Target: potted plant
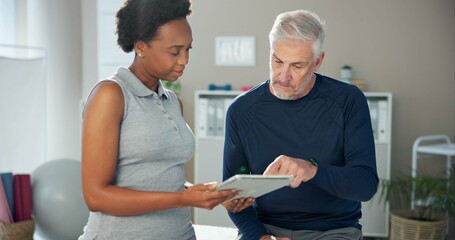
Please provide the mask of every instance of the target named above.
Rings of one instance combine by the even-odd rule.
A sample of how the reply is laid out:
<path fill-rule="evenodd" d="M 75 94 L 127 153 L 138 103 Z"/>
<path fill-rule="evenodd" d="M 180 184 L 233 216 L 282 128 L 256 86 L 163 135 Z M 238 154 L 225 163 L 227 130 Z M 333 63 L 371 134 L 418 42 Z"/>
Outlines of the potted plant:
<path fill-rule="evenodd" d="M 181 90 L 181 84 L 180 80 L 175 80 L 177 81 L 162 81 L 163 84 L 165 88 L 166 88 L 173 91 L 177 96 L 180 96 Z"/>
<path fill-rule="evenodd" d="M 455 216 L 455 174 L 453 168 L 448 176 L 441 175 L 437 176 L 423 175 L 415 177 L 408 175 L 400 174 L 394 180 L 381 181 L 382 189 L 381 196 L 384 200 L 395 204 L 397 210 L 391 211 L 391 228 L 390 239 L 445 239 L 448 217 Z"/>

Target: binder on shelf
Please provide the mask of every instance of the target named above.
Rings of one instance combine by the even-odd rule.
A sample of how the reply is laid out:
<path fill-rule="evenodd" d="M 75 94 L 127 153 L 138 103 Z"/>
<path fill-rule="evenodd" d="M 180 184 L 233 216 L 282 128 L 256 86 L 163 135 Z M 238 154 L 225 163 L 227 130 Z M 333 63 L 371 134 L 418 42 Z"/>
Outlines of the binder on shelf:
<path fill-rule="evenodd" d="M 378 131 L 377 138 L 378 141 L 387 141 L 387 132 L 388 128 L 387 123 L 388 116 L 387 115 L 388 107 L 387 103 L 388 104 L 386 100 L 379 100 L 377 110 L 378 108 L 378 120 L 377 127 Z"/>
<path fill-rule="evenodd" d="M 208 112 L 207 114 L 208 106 L 208 98 L 202 98 L 198 99 L 198 124 L 198 135 L 201 137 L 206 137 L 207 135 L 207 122 Z"/>
<path fill-rule="evenodd" d="M 198 97 L 196 101 L 197 109 L 197 118 L 196 122 L 197 126 L 197 137 L 218 136 L 224 136 L 225 130 L 225 126 L 226 112 L 230 104 L 231 104 L 235 97 L 230 95 L 225 96 L 219 95 L 214 95 L 212 96 L 202 96 Z"/>
<path fill-rule="evenodd" d="M 378 140 L 378 102 L 375 100 L 367 100 L 367 101 L 369 108 L 371 121 L 374 138 L 376 140 Z"/>
<path fill-rule="evenodd" d="M 31 201 L 31 182 L 29 174 L 17 174 L 13 176 L 13 177 L 15 209 L 14 212 L 15 212 L 14 219 L 16 222 L 28 220 L 31 220 L 31 210 L 32 206 Z"/>
<path fill-rule="evenodd" d="M 226 114 L 229 107 L 232 103 L 234 100 L 234 98 L 230 97 L 226 98 L 224 100 L 224 119 L 226 119 Z"/>
<path fill-rule="evenodd" d="M 208 99 L 207 116 L 207 136 L 216 136 L 216 121 L 217 123 L 216 114 L 216 103 L 214 99 Z"/>
<path fill-rule="evenodd" d="M 13 222 L 13 220 L 9 206 L 6 194 L 4 190 L 2 178 L 0 178 L 0 222 L 1 222 L 9 224 Z"/>
<path fill-rule="evenodd" d="M 215 100 L 216 110 L 216 136 L 224 136 L 225 122 L 225 106 L 224 99 L 222 98 L 213 99 L 214 102 Z"/>
<path fill-rule="evenodd" d="M 9 208 L 11 212 L 11 215 L 14 216 L 14 200 L 13 181 L 13 176 L 12 172 L 3 172 L 5 173 L 0 173 L 1 179 L 3 183 L 3 187 L 8 203 Z"/>

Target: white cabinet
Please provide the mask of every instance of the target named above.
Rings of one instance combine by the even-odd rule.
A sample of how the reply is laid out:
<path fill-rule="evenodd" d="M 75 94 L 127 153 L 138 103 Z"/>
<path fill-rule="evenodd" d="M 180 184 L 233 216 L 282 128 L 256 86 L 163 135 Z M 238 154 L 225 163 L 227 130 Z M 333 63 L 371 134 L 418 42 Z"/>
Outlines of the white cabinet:
<path fill-rule="evenodd" d="M 376 159 L 377 165 L 377 171 L 379 179 L 390 180 L 391 152 L 391 141 L 392 127 L 391 123 L 392 115 L 392 97 L 391 93 L 373 92 L 364 92 L 369 105 L 372 124 L 375 140 Z M 380 194 L 381 190 L 379 185 L 377 193 L 369 202 L 362 202 L 362 217 L 360 221 L 363 227 L 363 235 L 367 237 L 388 237 L 389 229 L 389 217 L 390 211 L 388 203 L 384 203 L 380 198 Z"/>
<path fill-rule="evenodd" d="M 224 116 L 226 108 L 231 100 L 242 92 L 230 91 L 197 91 L 195 95 L 195 126 L 196 148 L 194 168 L 194 174 L 195 183 L 203 183 L 222 180 L 222 169 L 224 138 Z M 380 179 L 390 179 L 391 134 L 392 97 L 390 93 L 382 93 L 366 92 L 365 94 L 371 107 L 370 112 L 372 116 L 372 123 L 375 133 L 376 154 L 378 175 Z M 378 193 L 371 201 L 362 203 L 362 208 L 363 216 L 360 223 L 363 225 L 364 236 L 373 237 L 387 237 L 389 226 L 389 206 L 380 201 Z M 219 206 L 211 211 L 197 208 L 194 209 L 194 223 L 197 224 L 217 226 L 234 227 L 224 207 Z M 222 119 L 218 119 L 217 114 L 221 114 Z M 222 126 L 221 130 L 219 127 L 220 123 Z"/>
<path fill-rule="evenodd" d="M 234 91 L 201 91 L 195 92 L 195 128 L 196 148 L 194 166 L 194 183 L 206 183 L 215 181 L 222 182 L 222 177 L 225 115 L 227 108 L 234 98 L 242 92 Z M 228 215 L 226 209 L 220 205 L 211 210 L 207 210 L 199 208 L 193 208 L 193 218 L 195 224 L 216 226 L 229 227 L 235 227 Z"/>

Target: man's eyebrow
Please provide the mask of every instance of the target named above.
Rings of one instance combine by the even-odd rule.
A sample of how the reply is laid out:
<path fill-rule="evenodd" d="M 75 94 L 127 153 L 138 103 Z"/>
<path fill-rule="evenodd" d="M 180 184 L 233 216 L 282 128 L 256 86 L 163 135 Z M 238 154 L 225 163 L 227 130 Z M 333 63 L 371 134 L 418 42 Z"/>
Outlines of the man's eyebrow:
<path fill-rule="evenodd" d="M 276 53 L 274 53 L 272 54 L 274 58 L 278 59 L 279 61 L 283 61 L 274 54 Z"/>
<path fill-rule="evenodd" d="M 304 65 L 308 62 L 304 61 L 299 61 L 290 63 L 292 65 L 300 64 Z M 278 58 L 273 52 L 272 56 L 281 62 L 284 62 L 279 58 Z"/>

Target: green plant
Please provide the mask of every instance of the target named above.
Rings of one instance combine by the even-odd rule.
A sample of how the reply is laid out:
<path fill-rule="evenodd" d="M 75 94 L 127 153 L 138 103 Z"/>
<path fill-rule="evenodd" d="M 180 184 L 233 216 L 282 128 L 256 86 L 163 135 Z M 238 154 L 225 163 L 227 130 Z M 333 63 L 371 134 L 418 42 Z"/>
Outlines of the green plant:
<path fill-rule="evenodd" d="M 395 203 L 398 209 L 411 209 L 411 204 L 413 196 L 412 191 L 414 189 L 414 199 L 415 206 L 412 212 L 412 219 L 427 221 L 433 221 L 442 215 L 455 216 L 455 173 L 452 167 L 452 169 L 449 176 L 438 176 L 422 175 L 415 177 L 409 175 L 401 174 L 392 180 L 385 180 L 381 181 L 381 198 L 385 201 L 389 201 Z"/>
<path fill-rule="evenodd" d="M 177 96 L 179 96 L 181 92 L 181 82 L 178 80 L 172 82 L 170 81 L 162 81 L 164 87 L 168 89 L 173 91 Z"/>

